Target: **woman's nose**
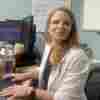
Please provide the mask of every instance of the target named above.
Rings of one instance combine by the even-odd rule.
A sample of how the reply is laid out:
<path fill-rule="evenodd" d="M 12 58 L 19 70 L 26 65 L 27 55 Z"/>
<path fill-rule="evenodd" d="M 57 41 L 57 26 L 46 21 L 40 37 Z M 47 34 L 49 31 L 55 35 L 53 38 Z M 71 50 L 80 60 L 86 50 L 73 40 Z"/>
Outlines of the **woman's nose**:
<path fill-rule="evenodd" d="M 59 23 L 58 26 L 59 27 L 63 27 L 64 26 L 63 23 Z"/>

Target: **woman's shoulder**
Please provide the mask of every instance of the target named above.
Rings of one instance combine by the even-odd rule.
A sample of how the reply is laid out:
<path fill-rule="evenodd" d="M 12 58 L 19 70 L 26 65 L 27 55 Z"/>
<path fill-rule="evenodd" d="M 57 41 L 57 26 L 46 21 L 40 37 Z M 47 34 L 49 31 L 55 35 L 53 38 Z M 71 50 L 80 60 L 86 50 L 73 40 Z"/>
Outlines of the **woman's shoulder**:
<path fill-rule="evenodd" d="M 84 50 L 80 48 L 78 48 L 72 47 L 74 48 L 70 48 L 69 51 L 71 53 L 73 53 L 77 55 L 78 53 L 78 55 L 81 54 L 85 54 Z"/>
<path fill-rule="evenodd" d="M 88 59 L 88 58 L 83 49 L 79 48 L 70 48 L 68 52 L 66 54 L 67 58 L 69 56 L 71 58 L 75 58 L 75 59 L 79 58 L 83 58 Z"/>
<path fill-rule="evenodd" d="M 66 65 L 71 65 L 67 69 L 70 69 L 72 71 L 76 70 L 76 71 L 82 71 L 85 70 L 84 72 L 88 72 L 90 67 L 90 62 L 88 56 L 85 54 L 84 50 L 81 49 L 79 48 L 72 48 L 69 50 L 69 53 L 66 54 L 66 56 L 65 56 L 65 63 Z M 65 67 L 66 67 L 66 66 Z M 83 73 L 83 72 L 82 72 Z"/>

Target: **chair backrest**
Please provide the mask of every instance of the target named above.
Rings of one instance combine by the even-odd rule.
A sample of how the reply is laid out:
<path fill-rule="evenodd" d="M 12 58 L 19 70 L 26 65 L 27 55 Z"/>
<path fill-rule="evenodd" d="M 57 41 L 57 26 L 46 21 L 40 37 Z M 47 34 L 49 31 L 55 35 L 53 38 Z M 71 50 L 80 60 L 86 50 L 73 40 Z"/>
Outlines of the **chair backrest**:
<path fill-rule="evenodd" d="M 97 66 L 96 64 L 95 68 L 94 68 L 90 71 L 86 85 L 85 89 L 86 95 L 88 99 L 89 100 L 100 100 L 100 66 Z"/>

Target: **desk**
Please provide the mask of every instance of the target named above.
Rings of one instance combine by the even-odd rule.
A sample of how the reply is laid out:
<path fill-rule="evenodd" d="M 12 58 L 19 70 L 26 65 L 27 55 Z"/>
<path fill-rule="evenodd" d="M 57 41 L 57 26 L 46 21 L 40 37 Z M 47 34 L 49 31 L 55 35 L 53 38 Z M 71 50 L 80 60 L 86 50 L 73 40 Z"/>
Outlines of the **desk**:
<path fill-rule="evenodd" d="M 25 59 L 27 58 L 25 58 L 25 54 L 24 51 L 20 49 L 20 52 L 19 51 L 16 53 L 16 72 L 18 72 L 18 73 L 22 73 L 22 72 L 28 72 L 28 71 L 31 71 L 33 67 L 32 66 L 22 66 L 22 65 L 25 65 L 26 62 L 25 62 L 26 61 Z M 10 83 L 10 81 L 7 81 L 7 80 L 0 80 L 0 90 L 4 89 L 5 88 L 13 84 L 12 83 Z M 30 97 L 28 97 L 29 98 L 25 97 L 25 99 L 22 100 L 36 100 L 36 99 L 33 99 L 33 97 L 30 98 Z M 6 98 L 5 97 L 0 96 L 0 100 L 6 100 Z M 21 65 L 19 68 L 18 65 Z M 19 100 L 19 99 L 16 99 Z M 27 98 L 27 99 L 26 98 Z"/>

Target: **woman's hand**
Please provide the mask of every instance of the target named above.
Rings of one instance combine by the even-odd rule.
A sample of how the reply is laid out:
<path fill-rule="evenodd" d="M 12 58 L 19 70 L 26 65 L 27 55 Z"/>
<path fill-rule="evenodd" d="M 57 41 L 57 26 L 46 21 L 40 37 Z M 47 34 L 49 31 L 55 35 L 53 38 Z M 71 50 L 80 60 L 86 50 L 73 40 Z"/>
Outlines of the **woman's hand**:
<path fill-rule="evenodd" d="M 16 97 L 25 97 L 30 96 L 30 95 L 34 90 L 34 88 L 29 86 L 21 85 L 22 86 L 19 85 L 15 86 L 16 87 L 12 90 L 14 91 L 13 96 Z"/>
<path fill-rule="evenodd" d="M 24 81 L 28 79 L 26 74 L 24 73 L 10 73 L 12 74 L 7 74 L 3 76 L 3 79 L 9 79 L 14 82 L 20 82 Z"/>
<path fill-rule="evenodd" d="M 2 91 L 2 95 L 5 96 L 15 98 L 26 97 L 30 97 L 31 93 L 35 92 L 34 91 L 34 88 L 30 86 L 22 85 L 15 85 L 10 87 L 9 87 L 5 89 Z M 34 95 L 34 94 L 33 93 L 33 95 Z"/>

